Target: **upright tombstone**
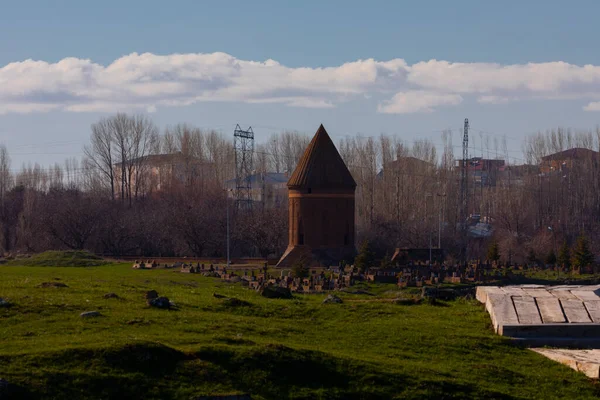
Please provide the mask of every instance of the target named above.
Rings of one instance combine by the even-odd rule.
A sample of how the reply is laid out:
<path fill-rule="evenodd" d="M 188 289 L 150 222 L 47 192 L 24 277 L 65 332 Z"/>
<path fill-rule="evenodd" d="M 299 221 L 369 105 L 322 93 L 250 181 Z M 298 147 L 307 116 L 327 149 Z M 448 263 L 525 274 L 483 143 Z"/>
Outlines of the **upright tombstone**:
<path fill-rule="evenodd" d="M 356 183 L 322 124 L 305 151 L 287 184 L 289 192 L 289 245 L 276 267 L 288 268 L 300 262 L 306 265 L 333 265 L 343 260 L 351 259 L 356 255 L 355 240 L 355 195 Z"/>

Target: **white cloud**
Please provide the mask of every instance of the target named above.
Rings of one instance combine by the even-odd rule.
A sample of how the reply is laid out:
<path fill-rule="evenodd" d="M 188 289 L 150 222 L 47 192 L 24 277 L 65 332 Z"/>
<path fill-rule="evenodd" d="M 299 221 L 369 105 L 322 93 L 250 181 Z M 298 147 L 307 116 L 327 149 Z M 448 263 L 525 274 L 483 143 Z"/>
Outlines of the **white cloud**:
<path fill-rule="evenodd" d="M 511 99 L 507 97 L 490 95 L 486 95 L 482 96 L 479 96 L 477 99 L 478 102 L 484 104 L 505 104 L 511 101 Z"/>
<path fill-rule="evenodd" d="M 389 101 L 385 102 L 379 106 L 378 111 L 384 113 L 397 114 L 401 114 L 421 112 L 433 112 L 435 107 L 441 106 L 456 105 L 460 104 L 463 100 L 460 95 L 450 94 L 445 94 L 423 91 L 408 91 L 398 93 Z"/>
<path fill-rule="evenodd" d="M 600 102 L 591 102 L 585 106 L 584 109 L 586 111 L 600 111 Z"/>
<path fill-rule="evenodd" d="M 112 112 L 122 110 L 143 110 L 153 112 L 162 107 L 177 107 L 206 101 L 262 103 L 278 103 L 293 107 L 330 108 L 353 99 L 383 99 L 377 109 L 384 113 L 432 112 L 438 107 L 459 105 L 465 97 L 472 96 L 480 103 L 492 105 L 527 99 L 542 99 L 583 100 L 590 102 L 584 109 L 590 111 L 599 111 L 600 89 L 600 66 L 589 65 L 581 66 L 558 62 L 505 65 L 486 63 L 454 63 L 432 60 L 409 65 L 402 59 L 383 61 L 365 59 L 325 68 L 287 67 L 274 60 L 256 61 L 241 60 L 225 53 L 156 55 L 131 53 L 104 67 L 87 59 L 66 58 L 56 63 L 30 60 L 12 63 L 0 68 L 0 113 L 25 113 L 58 110 L 74 112 Z"/>

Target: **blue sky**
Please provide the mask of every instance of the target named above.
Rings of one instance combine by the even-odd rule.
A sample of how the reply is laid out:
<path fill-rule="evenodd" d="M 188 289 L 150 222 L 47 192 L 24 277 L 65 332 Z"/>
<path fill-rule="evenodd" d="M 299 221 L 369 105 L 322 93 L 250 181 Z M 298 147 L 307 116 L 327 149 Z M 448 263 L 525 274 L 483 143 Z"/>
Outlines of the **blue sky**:
<path fill-rule="evenodd" d="M 591 1 L 505 1 L 499 2 L 465 1 L 311 1 L 295 2 L 273 1 L 9 1 L 1 1 L 0 26 L 0 140 L 8 146 L 16 168 L 26 160 L 46 164 L 80 154 L 81 146 L 87 142 L 91 122 L 117 111 L 148 112 L 161 128 L 181 121 L 229 133 L 237 123 L 253 126 L 259 140 L 285 128 L 312 133 L 322 122 L 334 137 L 347 134 L 376 135 L 381 133 L 396 134 L 408 141 L 426 137 L 441 143 L 440 131 L 449 127 L 455 132 L 454 143 L 459 144 L 459 130 L 465 116 L 470 119 L 476 147 L 479 130 L 496 137 L 508 136 L 511 156 L 518 159 L 522 135 L 559 126 L 593 130 L 600 121 L 600 66 L 596 29 L 600 3 Z M 43 65 L 15 64 L 29 59 L 43 61 Z M 131 53 L 151 53 L 149 57 L 131 57 Z M 210 57 L 193 57 L 198 54 L 227 53 Z M 71 57 L 56 70 L 52 64 Z M 107 68 L 118 59 L 122 68 Z M 132 78 L 133 70 L 143 72 Z"/>

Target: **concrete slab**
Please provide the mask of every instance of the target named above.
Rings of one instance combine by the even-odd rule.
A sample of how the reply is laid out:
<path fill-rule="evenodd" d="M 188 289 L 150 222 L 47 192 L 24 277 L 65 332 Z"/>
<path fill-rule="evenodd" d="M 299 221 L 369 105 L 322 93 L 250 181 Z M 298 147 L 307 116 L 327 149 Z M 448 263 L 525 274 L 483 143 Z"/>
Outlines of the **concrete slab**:
<path fill-rule="evenodd" d="M 488 293 L 486 304 L 486 308 L 490 314 L 495 331 L 498 332 L 501 326 L 508 324 L 518 324 L 519 322 L 511 297 L 505 294 Z"/>
<path fill-rule="evenodd" d="M 551 293 L 545 289 L 529 289 L 527 288 L 523 290 L 528 294 L 528 295 L 536 298 L 545 297 L 554 297 L 552 293 Z"/>
<path fill-rule="evenodd" d="M 561 300 L 561 304 L 563 308 L 566 317 L 569 323 L 590 323 L 592 322 L 586 309 L 582 301 L 578 300 Z"/>
<path fill-rule="evenodd" d="M 576 297 L 582 301 L 595 301 L 600 299 L 597 294 L 593 291 L 587 290 L 571 290 L 571 293 L 576 296 Z"/>
<path fill-rule="evenodd" d="M 587 310 L 590 317 L 594 323 L 600 323 L 600 301 L 596 300 L 594 301 L 588 301 L 584 302 L 584 304 Z"/>
<path fill-rule="evenodd" d="M 568 341 L 572 343 L 600 343 L 600 286 L 596 285 L 585 286 L 581 285 L 543 286 L 539 285 L 525 285 L 521 286 L 498 287 L 490 286 L 477 288 L 477 298 L 486 304 L 486 309 L 490 314 L 495 331 L 499 334 L 515 338 L 526 342 L 531 341 L 545 346 L 544 340 L 548 340 L 548 345 L 562 341 Z"/>
<path fill-rule="evenodd" d="M 558 298 L 537 298 L 536 300 L 542 319 L 542 323 L 566 323 L 567 321 L 564 315 L 560 302 Z"/>
<path fill-rule="evenodd" d="M 568 290 L 566 289 L 563 289 L 559 290 L 553 290 L 549 291 L 553 296 L 559 299 L 572 300 L 577 300 L 578 298 Z"/>
<path fill-rule="evenodd" d="M 600 379 L 600 350 L 596 349 L 588 350 L 558 349 L 532 348 L 532 350 L 553 360 L 568 366 L 575 370 L 583 373 L 593 379 Z"/>
<path fill-rule="evenodd" d="M 534 324 L 542 324 L 542 320 L 540 316 L 540 312 L 537 306 L 536 302 L 534 298 L 530 296 L 512 296 L 513 301 L 517 315 L 518 320 L 520 324 L 525 324 L 529 325 Z"/>
<path fill-rule="evenodd" d="M 494 286 L 478 286 L 476 289 L 476 299 L 482 303 L 486 304 L 487 300 L 487 297 L 488 293 L 502 294 L 506 294 L 505 293 L 501 288 Z"/>
<path fill-rule="evenodd" d="M 512 296 L 526 296 L 528 295 L 524 290 L 523 288 L 512 286 L 508 286 L 500 288 L 504 291 L 504 292 Z"/>

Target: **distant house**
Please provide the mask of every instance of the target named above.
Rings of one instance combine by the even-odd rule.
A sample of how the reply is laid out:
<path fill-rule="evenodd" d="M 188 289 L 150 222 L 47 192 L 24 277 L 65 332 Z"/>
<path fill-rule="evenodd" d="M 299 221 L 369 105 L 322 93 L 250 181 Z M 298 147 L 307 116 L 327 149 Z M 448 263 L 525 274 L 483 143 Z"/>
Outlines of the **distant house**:
<path fill-rule="evenodd" d="M 271 208 L 278 207 L 287 202 L 287 183 L 290 175 L 286 173 L 267 172 L 252 174 L 244 180 L 249 183 L 251 196 L 251 200 L 256 203 L 262 203 L 267 208 Z M 228 192 L 230 198 L 234 198 L 237 184 L 236 180 L 232 179 L 225 182 L 226 189 L 232 189 Z"/>
<path fill-rule="evenodd" d="M 599 152 L 584 148 L 573 148 L 543 157 L 540 166 L 540 172 L 545 175 L 556 173 L 566 173 L 570 170 L 579 165 L 590 165 L 597 168 L 600 160 Z"/>
<path fill-rule="evenodd" d="M 521 165 L 507 165 L 499 172 L 498 179 L 504 186 L 520 186 L 524 184 L 528 177 L 537 177 L 540 173 L 540 167 L 536 165 L 525 164 Z"/>
<path fill-rule="evenodd" d="M 468 219 L 466 228 L 467 230 L 467 235 L 472 238 L 484 239 L 492 236 L 494 231 L 491 219 L 488 217 L 483 217 L 479 214 L 471 214 Z"/>
<path fill-rule="evenodd" d="M 505 170 L 505 160 L 497 159 L 486 159 L 479 157 L 472 157 L 468 162 L 468 173 L 470 181 L 475 185 L 492 186 L 496 186 L 499 175 Z M 457 160 L 456 165 L 457 169 L 461 169 L 463 165 L 463 160 Z"/>
<path fill-rule="evenodd" d="M 127 171 L 127 175 L 126 179 L 131 179 L 132 186 L 137 186 L 142 195 L 154 192 L 159 192 L 167 188 L 179 185 L 184 186 L 192 186 L 203 180 L 208 175 L 211 164 L 196 158 L 183 155 L 180 151 L 176 153 L 149 155 L 131 160 L 127 164 L 131 171 Z M 114 165 L 115 187 L 118 193 L 120 191 L 122 176 L 121 177 L 122 166 L 121 162 Z"/>
<path fill-rule="evenodd" d="M 417 158 L 415 157 L 410 156 L 406 157 L 400 157 L 393 161 L 386 163 L 381 170 L 377 175 L 377 178 L 384 178 L 386 171 L 391 171 L 392 175 L 394 175 L 394 171 L 399 171 L 405 174 L 413 174 L 422 173 L 425 171 L 429 171 L 434 168 L 434 165 L 430 163 Z"/>

